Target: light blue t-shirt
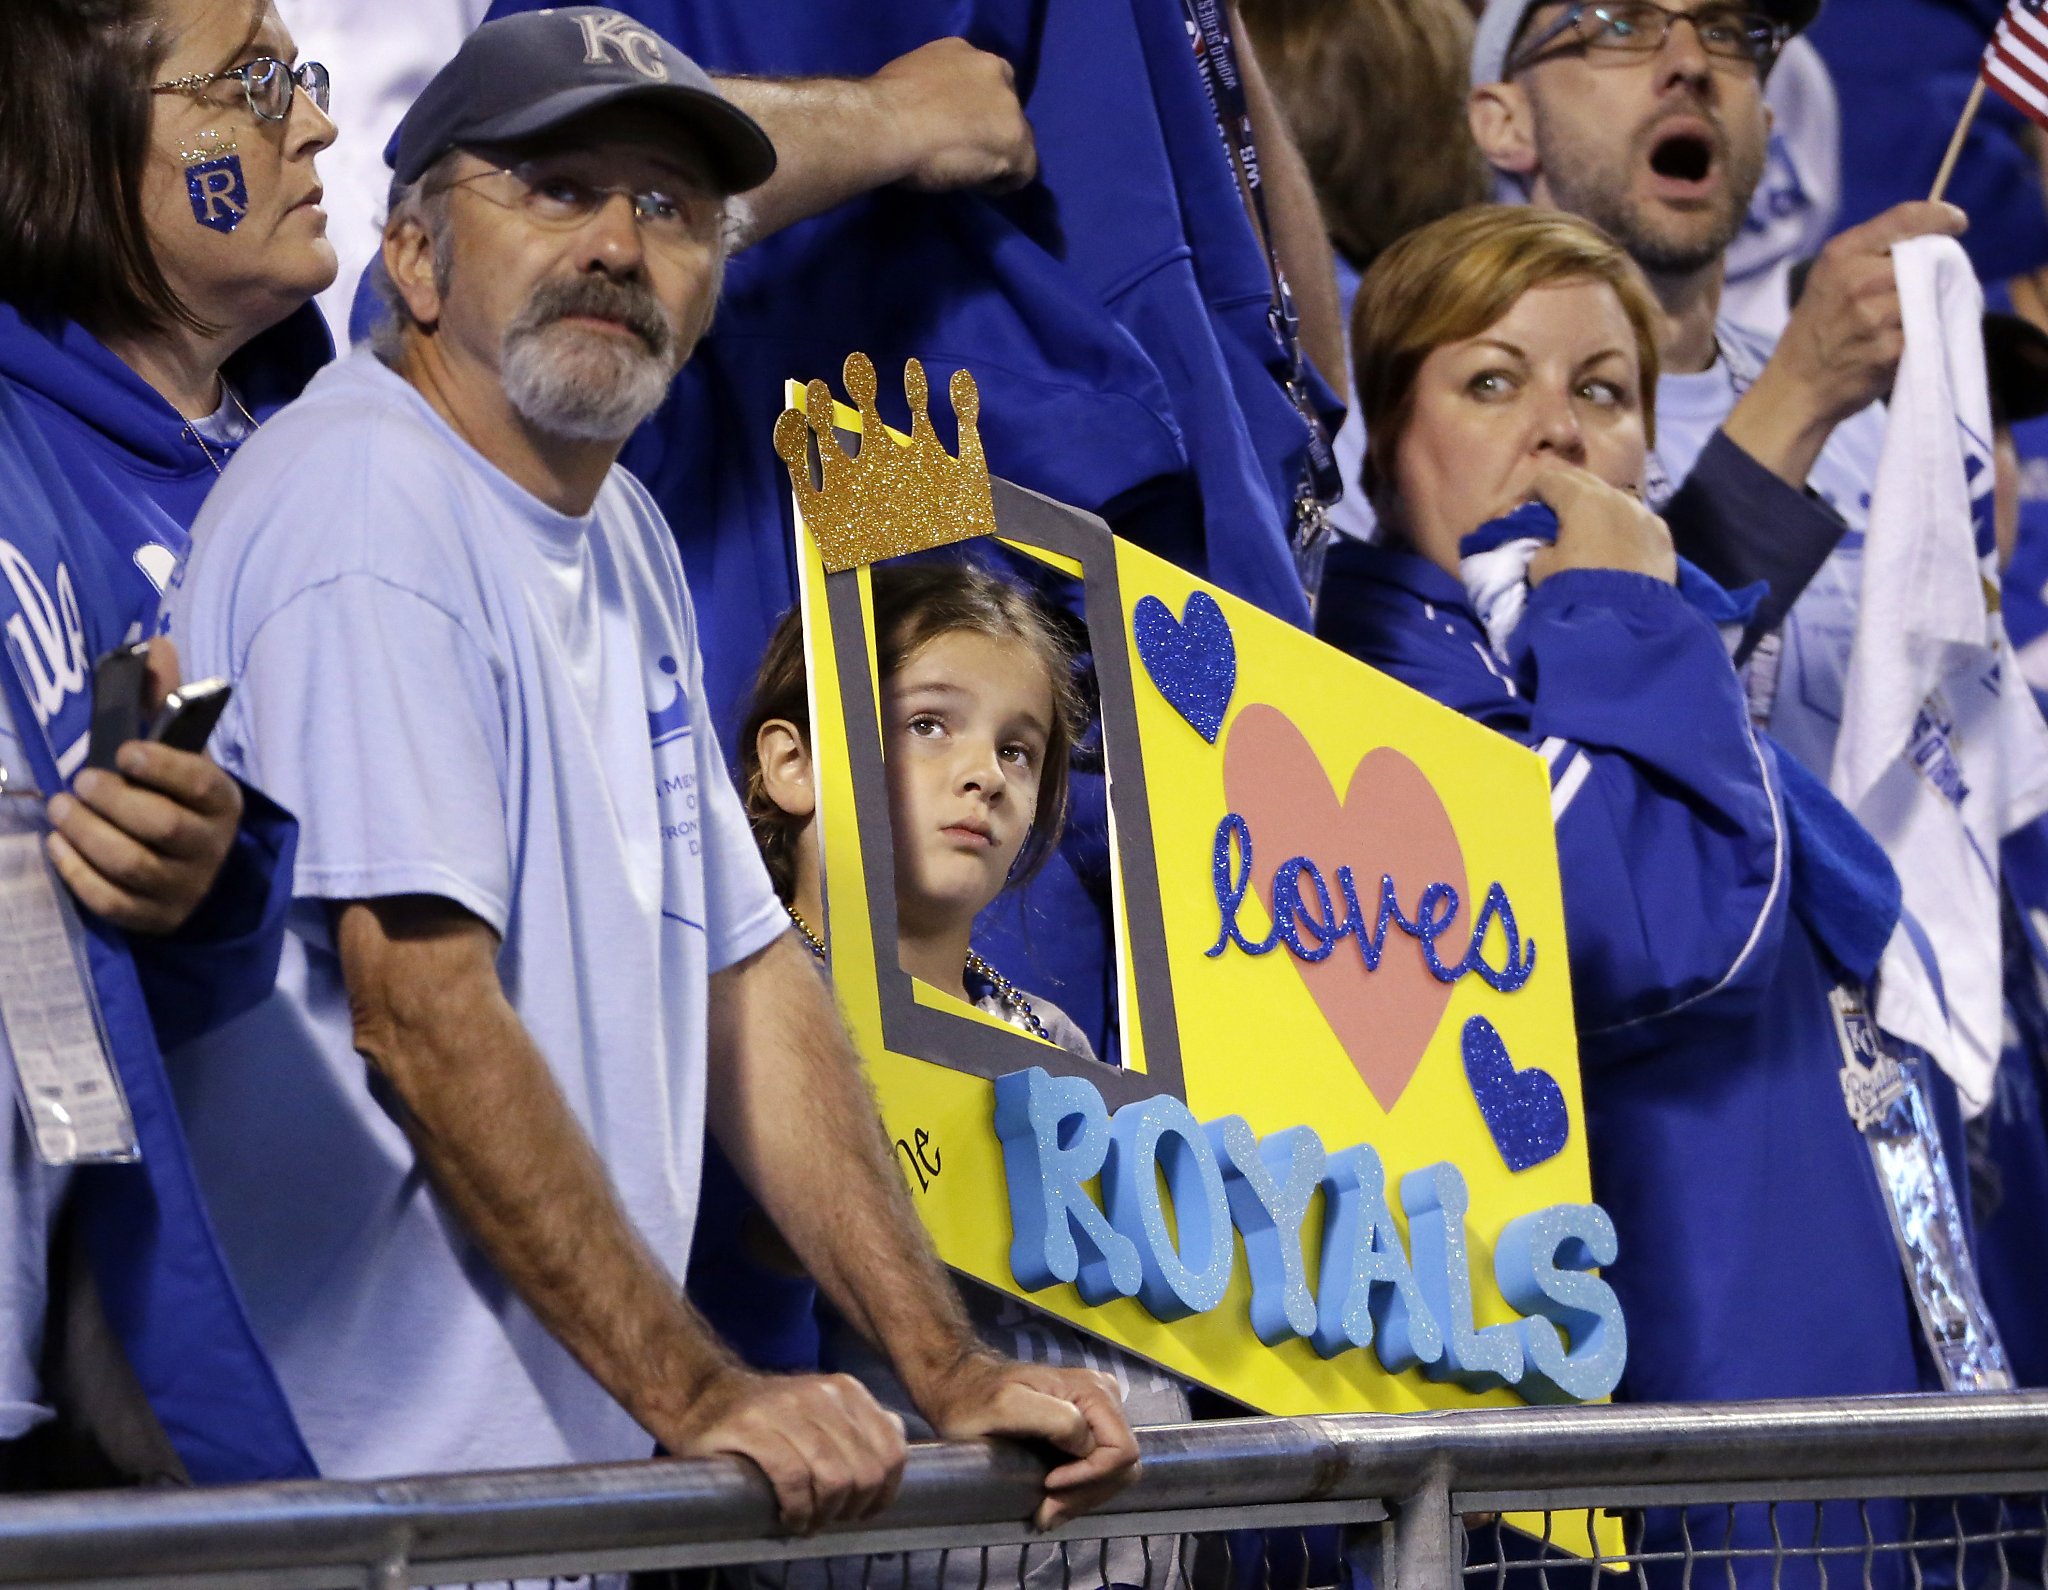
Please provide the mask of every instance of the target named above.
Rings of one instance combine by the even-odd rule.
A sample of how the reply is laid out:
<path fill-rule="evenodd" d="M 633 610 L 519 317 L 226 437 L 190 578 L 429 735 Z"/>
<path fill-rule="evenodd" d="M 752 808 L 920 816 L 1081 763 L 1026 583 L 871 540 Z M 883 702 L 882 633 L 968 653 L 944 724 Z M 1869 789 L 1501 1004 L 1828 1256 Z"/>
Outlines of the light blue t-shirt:
<path fill-rule="evenodd" d="M 353 1040 L 327 902 L 407 894 L 445 896 L 501 934 L 500 979 L 643 1237 L 678 1279 L 684 1273 L 696 1211 L 705 1119 L 707 978 L 787 930 L 710 729 L 690 599 L 669 532 L 641 484 L 614 468 L 587 516 L 563 517 L 532 497 L 461 440 L 407 383 L 363 351 L 328 368 L 237 455 L 194 528 L 194 553 L 169 609 L 187 675 L 227 675 L 236 692 L 211 745 L 221 764 L 295 811 L 302 827 L 279 991 L 255 1011 L 173 1059 L 199 1175 L 251 1313 L 324 1473 L 350 1477 L 646 1457 L 652 1442 L 540 1325 L 441 1206 Z"/>
<path fill-rule="evenodd" d="M 1824 781 L 1830 774 L 1839 729 L 1861 577 L 1863 538 L 1885 430 L 1885 408 L 1875 403 L 1836 426 L 1808 476 L 1807 486 L 1841 516 L 1849 528 L 1789 613 L 1778 641 L 1760 647 L 1748 670 L 1751 699 L 1776 740 Z M 1657 392 L 1657 434 L 1648 496 L 1659 509 L 1692 469 L 1703 449 L 1762 369 L 1775 343 L 1724 321 L 1716 329 L 1721 354 L 1706 372 L 1662 375 Z"/>

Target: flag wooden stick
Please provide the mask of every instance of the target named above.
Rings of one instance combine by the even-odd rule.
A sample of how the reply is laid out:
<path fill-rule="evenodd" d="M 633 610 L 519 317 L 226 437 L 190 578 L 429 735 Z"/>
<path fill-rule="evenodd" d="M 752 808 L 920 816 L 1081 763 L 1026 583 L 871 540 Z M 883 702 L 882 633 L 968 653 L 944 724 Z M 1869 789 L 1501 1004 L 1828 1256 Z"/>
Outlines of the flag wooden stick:
<path fill-rule="evenodd" d="M 1970 129 L 1980 107 L 1985 88 L 1984 78 L 1980 74 L 1977 78 L 1953 133 L 1929 196 L 1931 202 L 1939 202 L 1943 197 Z"/>

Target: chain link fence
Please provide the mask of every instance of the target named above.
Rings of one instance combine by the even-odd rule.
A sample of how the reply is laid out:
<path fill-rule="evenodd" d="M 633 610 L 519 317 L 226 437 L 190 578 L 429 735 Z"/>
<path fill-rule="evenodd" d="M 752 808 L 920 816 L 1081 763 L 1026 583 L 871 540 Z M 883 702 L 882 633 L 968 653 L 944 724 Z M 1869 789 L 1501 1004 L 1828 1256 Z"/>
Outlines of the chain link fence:
<path fill-rule="evenodd" d="M 1141 1431 L 1144 1474 L 1108 1508 L 1048 1536 L 1029 1529 L 1044 1465 L 1022 1449 L 988 1442 L 916 1446 L 898 1499 L 885 1516 L 800 1540 L 778 1533 L 766 1484 L 738 1461 L 668 1461 L 373 1482 L 329 1482 L 18 1498 L 0 1502 L 0 1583 L 112 1590 L 394 1590 L 407 1585 L 553 1586 L 582 1590 L 1312 1590 L 1996 1590 L 2040 1585 L 2048 1518 L 2048 1393 L 1657 1407 L 1475 1409 L 1429 1414 L 1222 1421 Z"/>

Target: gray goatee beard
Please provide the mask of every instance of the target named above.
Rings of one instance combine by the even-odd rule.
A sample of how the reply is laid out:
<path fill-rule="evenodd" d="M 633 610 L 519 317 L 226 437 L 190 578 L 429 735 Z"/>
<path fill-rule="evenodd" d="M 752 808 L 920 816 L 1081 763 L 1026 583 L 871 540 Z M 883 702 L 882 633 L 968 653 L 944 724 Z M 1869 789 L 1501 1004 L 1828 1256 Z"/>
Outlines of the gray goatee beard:
<path fill-rule="evenodd" d="M 570 441 L 621 441 L 660 406 L 678 366 L 679 334 L 646 286 L 592 275 L 542 283 L 506 331 L 502 341 L 501 372 L 507 398 L 522 418 L 541 431 Z M 637 341 L 590 329 L 559 326 L 563 318 L 588 315 L 617 321 L 635 334 Z"/>

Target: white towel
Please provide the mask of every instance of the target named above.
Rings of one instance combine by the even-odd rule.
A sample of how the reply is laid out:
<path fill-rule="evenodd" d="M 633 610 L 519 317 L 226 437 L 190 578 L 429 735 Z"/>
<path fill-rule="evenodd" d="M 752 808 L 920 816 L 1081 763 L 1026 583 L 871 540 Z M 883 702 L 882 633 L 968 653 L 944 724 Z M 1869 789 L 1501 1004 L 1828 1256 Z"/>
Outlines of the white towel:
<path fill-rule="evenodd" d="M 1876 1006 L 1879 1023 L 1930 1050 L 1956 1084 L 1971 1115 L 1989 1103 L 2003 1028 L 1998 852 L 2000 839 L 2048 809 L 2048 732 L 2017 665 L 1995 607 L 1996 565 L 1985 533 L 1993 475 L 1979 285 L 1959 244 L 1947 237 L 1921 237 L 1893 247 L 1905 338 L 1869 515 L 1859 604 L 1831 788 L 1883 844 L 1900 875 L 1906 908 L 1926 930 L 1947 1008 L 1946 1033 L 1940 1032 L 1923 983 L 1892 972 L 1899 957 L 1889 955 Z"/>
<path fill-rule="evenodd" d="M 1503 662 L 1510 659 L 1510 643 L 1526 610 L 1528 594 L 1527 571 L 1534 558 L 1551 541 L 1525 538 L 1502 543 L 1483 552 L 1461 556 L 1460 575 L 1469 600 L 1487 634 L 1492 649 Z"/>

